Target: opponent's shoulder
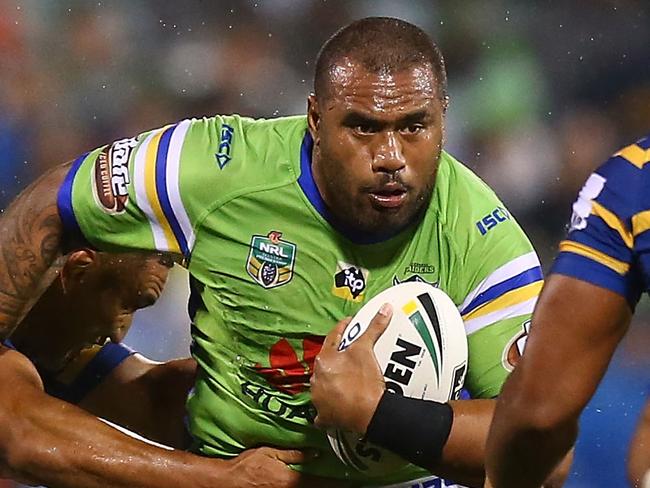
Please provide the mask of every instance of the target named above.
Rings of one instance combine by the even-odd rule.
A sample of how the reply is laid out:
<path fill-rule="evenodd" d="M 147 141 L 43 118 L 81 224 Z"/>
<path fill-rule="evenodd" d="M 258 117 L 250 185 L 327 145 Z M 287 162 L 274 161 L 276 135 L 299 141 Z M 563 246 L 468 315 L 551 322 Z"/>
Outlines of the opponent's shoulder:
<path fill-rule="evenodd" d="M 650 135 L 634 143 L 624 147 L 613 155 L 590 176 L 580 192 L 578 201 L 592 201 L 592 212 L 610 213 L 631 225 L 630 220 L 634 215 L 650 207 L 650 200 L 647 189 L 650 181 Z"/>

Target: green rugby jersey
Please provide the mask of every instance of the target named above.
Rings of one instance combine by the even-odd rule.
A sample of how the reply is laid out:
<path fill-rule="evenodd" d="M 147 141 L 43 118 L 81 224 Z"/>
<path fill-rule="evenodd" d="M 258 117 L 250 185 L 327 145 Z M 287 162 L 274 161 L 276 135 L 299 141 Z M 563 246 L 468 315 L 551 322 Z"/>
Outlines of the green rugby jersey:
<path fill-rule="evenodd" d="M 95 150 L 77 159 L 59 193 L 59 208 L 65 226 L 101 250 L 112 251 L 139 249 L 172 252 L 184 257 L 191 276 L 192 353 L 199 365 L 198 379 L 188 401 L 189 425 L 198 452 L 213 456 L 232 457 L 247 448 L 263 445 L 319 448 L 324 455 L 298 469 L 322 476 L 357 479 L 371 483 L 387 483 L 416 478 L 424 473 L 413 465 L 380 479 L 368 479 L 341 464 L 330 450 L 325 434 L 312 425 L 314 413 L 308 389 L 313 363 L 325 336 L 340 318 L 354 314 L 368 298 L 396 283 L 407 280 L 420 280 L 435 284 L 451 296 L 464 316 L 469 346 L 469 361 L 465 387 L 473 398 L 495 397 L 521 350 L 542 279 L 539 262 L 526 236 L 491 190 L 467 168 L 443 151 L 432 201 L 420 223 L 387 240 L 368 243 L 361 235 L 345 235 L 334 228 L 311 175 L 311 141 L 304 116 L 255 121 L 237 116 L 218 117 L 188 120 Z"/>

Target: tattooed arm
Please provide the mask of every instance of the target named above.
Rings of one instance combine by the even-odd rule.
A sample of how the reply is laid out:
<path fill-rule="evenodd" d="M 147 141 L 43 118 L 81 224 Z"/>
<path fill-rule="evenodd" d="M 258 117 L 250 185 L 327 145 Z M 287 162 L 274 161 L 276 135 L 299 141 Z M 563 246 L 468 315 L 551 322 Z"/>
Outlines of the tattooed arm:
<path fill-rule="evenodd" d="M 62 248 L 61 244 L 63 231 L 57 208 L 57 193 L 70 166 L 67 164 L 51 170 L 23 191 L 6 211 L 0 215 L 0 339 L 7 338 L 60 271 L 62 263 Z"/>
<path fill-rule="evenodd" d="M 76 407 L 46 394 L 36 369 L 27 357 L 0 344 L 0 467 L 0 478 L 11 478 L 35 485 L 41 484 L 63 488 L 83 486 L 89 488 L 174 488 L 180 486 L 250 488 L 291 488 L 328 486 L 293 470 L 287 465 L 302 463 L 308 458 L 300 451 L 271 449 L 264 447 L 250 450 L 231 460 L 211 459 L 176 450 L 167 450 L 146 444 L 123 434 Z M 63 228 L 57 209 L 57 193 L 67 171 L 67 165 L 52 170 L 27 188 L 0 218 L 0 338 L 8 337 L 61 269 Z"/>

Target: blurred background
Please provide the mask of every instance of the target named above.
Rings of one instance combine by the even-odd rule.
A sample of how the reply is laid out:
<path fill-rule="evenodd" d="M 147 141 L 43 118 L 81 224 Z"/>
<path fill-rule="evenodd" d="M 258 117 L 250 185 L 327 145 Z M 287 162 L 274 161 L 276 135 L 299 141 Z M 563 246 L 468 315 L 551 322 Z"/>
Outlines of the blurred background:
<path fill-rule="evenodd" d="M 497 192 L 530 235 L 547 269 L 568 221 L 571 203 L 588 174 L 615 150 L 650 132 L 650 3 L 646 0 L 525 0 L 346 0 L 185 0 L 181 2 L 145 0 L 0 0 L 0 210 L 24 187 L 51 166 L 71 159 L 88 149 L 187 117 L 233 112 L 264 117 L 303 113 L 312 84 L 313 61 L 321 44 L 340 26 L 367 15 L 391 15 L 411 21 L 428 31 L 442 48 L 448 66 L 451 102 L 446 128 L 446 149 L 482 176 Z M 595 399 L 584 414 L 576 458 L 567 487 L 625 487 L 624 464 L 630 434 L 649 389 L 650 309 L 645 298 L 639 306 L 635 321 Z M 162 302 L 141 314 L 126 342 L 159 360 L 188 355 L 187 285 L 184 270 L 175 270 Z"/>

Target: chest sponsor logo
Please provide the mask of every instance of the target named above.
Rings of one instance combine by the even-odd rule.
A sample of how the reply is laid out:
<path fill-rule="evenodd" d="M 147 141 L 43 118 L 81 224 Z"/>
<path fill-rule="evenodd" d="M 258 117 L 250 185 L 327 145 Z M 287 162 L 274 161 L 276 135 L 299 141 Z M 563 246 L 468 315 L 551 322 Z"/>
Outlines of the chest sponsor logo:
<path fill-rule="evenodd" d="M 339 261 L 337 264 L 337 269 L 334 276 L 334 284 L 331 292 L 338 297 L 355 302 L 360 302 L 363 300 L 369 274 L 368 270 L 364 268 Z"/>
<path fill-rule="evenodd" d="M 297 248 L 296 244 L 281 239 L 282 233 L 277 231 L 270 231 L 267 236 L 256 235 L 252 236 L 249 255 L 246 265 L 247 273 L 260 285 L 266 289 L 277 287 L 285 284 L 292 280 Z"/>
<path fill-rule="evenodd" d="M 269 352 L 269 367 L 257 363 L 254 369 L 268 382 L 269 388 L 249 381 L 242 383 L 241 390 L 243 394 L 255 402 L 259 407 L 265 411 L 289 420 L 302 419 L 312 424 L 317 413 L 310 402 L 299 404 L 286 398 L 286 394 L 295 395 L 305 392 L 309 389 L 309 381 L 313 372 L 315 359 L 322 347 L 325 337 L 323 336 L 310 335 L 302 339 L 302 358 L 287 339 L 281 339 L 272 346 Z"/>
<path fill-rule="evenodd" d="M 523 354 L 530 329 L 531 320 L 528 320 L 522 324 L 520 333 L 515 336 L 507 345 L 504 351 L 503 360 L 503 365 L 508 371 L 512 371 Z"/>
<path fill-rule="evenodd" d="M 98 205 L 106 212 L 110 214 L 118 214 L 123 212 L 128 202 L 128 186 L 130 179 L 128 165 L 131 154 L 138 142 L 136 138 L 117 140 L 111 145 L 102 150 L 95 161 L 92 185 L 94 197 Z"/>
<path fill-rule="evenodd" d="M 313 372 L 315 359 L 322 347 L 325 337 L 323 336 L 309 335 L 302 340 L 302 358 L 299 357 L 298 353 L 287 339 L 282 339 L 275 343 L 269 351 L 269 367 L 265 367 L 258 363 L 255 367 L 256 371 L 265 378 L 267 382 L 277 390 L 294 395 L 308 390 L 311 376 Z"/>

